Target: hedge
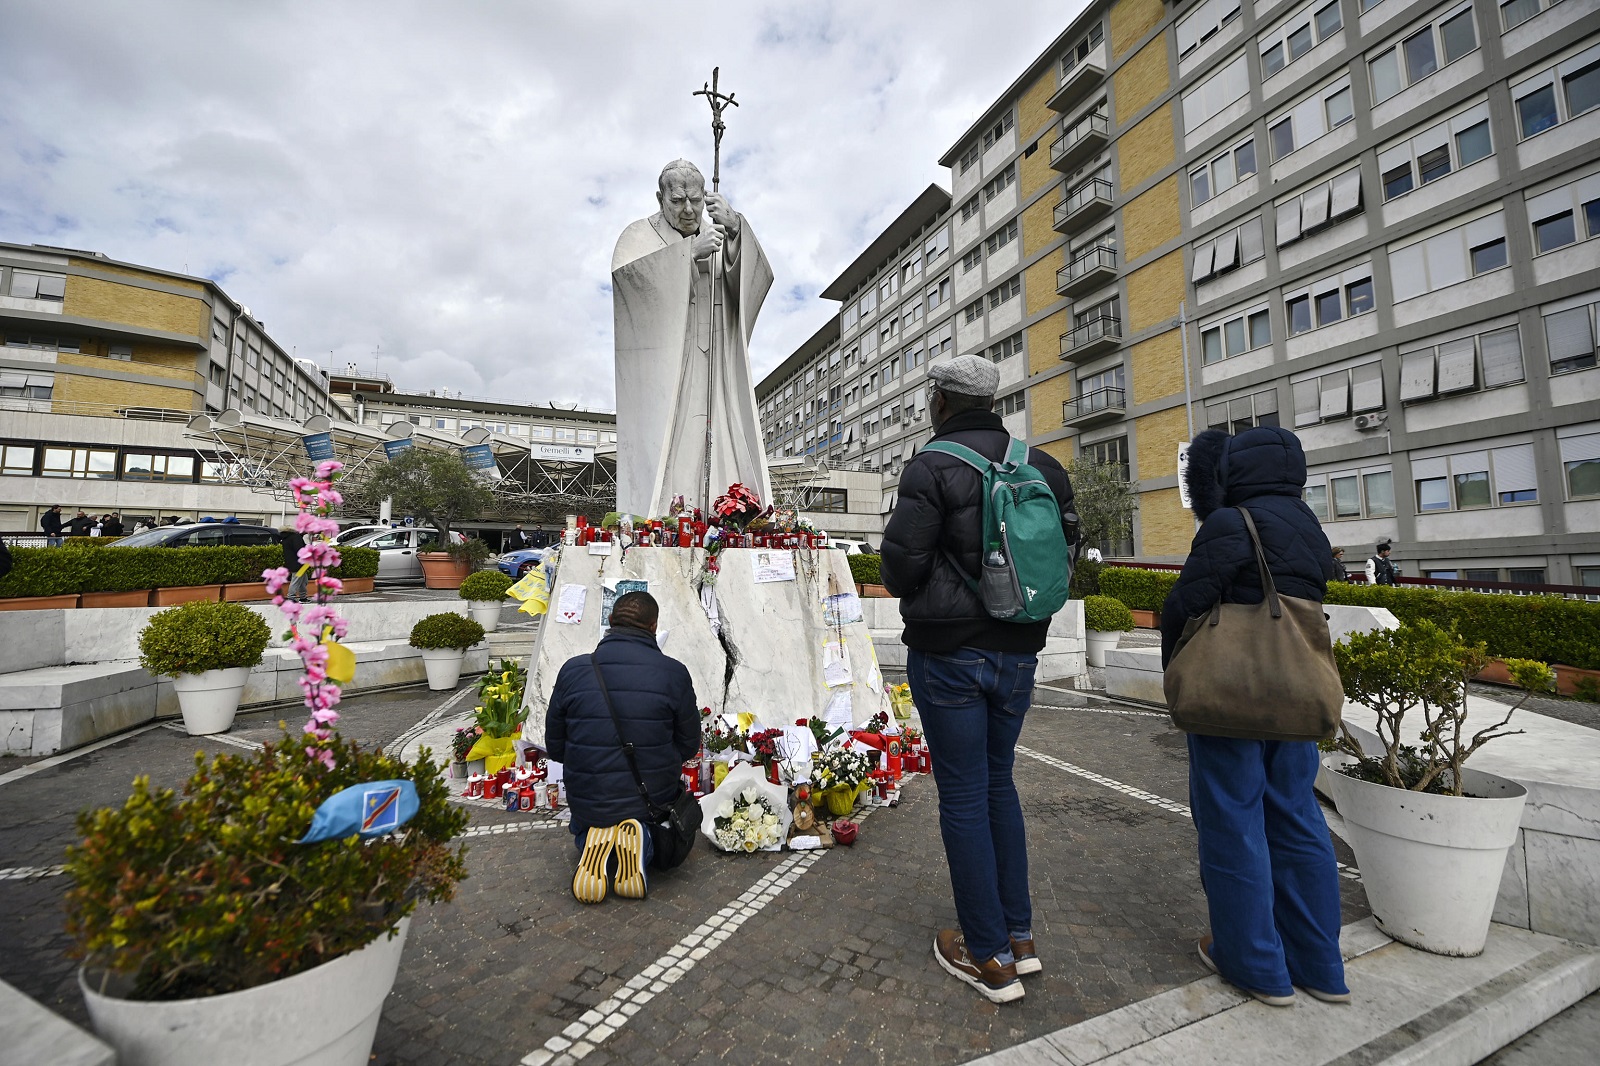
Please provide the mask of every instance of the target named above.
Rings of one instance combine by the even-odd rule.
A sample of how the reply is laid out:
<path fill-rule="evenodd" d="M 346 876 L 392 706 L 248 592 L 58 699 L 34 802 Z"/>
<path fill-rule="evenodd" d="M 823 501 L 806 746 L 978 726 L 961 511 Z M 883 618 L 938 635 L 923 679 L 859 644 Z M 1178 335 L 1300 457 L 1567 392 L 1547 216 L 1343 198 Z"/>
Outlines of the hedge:
<path fill-rule="evenodd" d="M 846 556 L 854 579 L 857 584 L 870 584 L 877 585 L 881 584 L 881 577 L 880 573 L 881 557 L 874 554 L 857 553 Z"/>
<path fill-rule="evenodd" d="M 1588 669 L 1600 669 L 1600 603 L 1551 596 L 1480 593 L 1413 586 L 1378 587 L 1340 582 L 1328 584 L 1327 603 L 1388 608 L 1403 624 L 1428 619 L 1446 627 L 1453 625 L 1466 642 L 1484 642 L 1495 657 L 1530 659 Z M 1101 591 L 1122 601 L 1131 609 L 1160 611 L 1167 594 L 1179 576 L 1177 571 L 1154 571 L 1123 567 L 1106 567 L 1099 575 Z"/>
<path fill-rule="evenodd" d="M 41 548 L 14 548 L 12 572 L 0 580 L 0 597 L 46 596 L 90 592 L 116 592 L 160 588 L 259 581 L 262 570 L 282 565 L 282 548 L 270 546 L 162 547 L 109 549 Z"/>

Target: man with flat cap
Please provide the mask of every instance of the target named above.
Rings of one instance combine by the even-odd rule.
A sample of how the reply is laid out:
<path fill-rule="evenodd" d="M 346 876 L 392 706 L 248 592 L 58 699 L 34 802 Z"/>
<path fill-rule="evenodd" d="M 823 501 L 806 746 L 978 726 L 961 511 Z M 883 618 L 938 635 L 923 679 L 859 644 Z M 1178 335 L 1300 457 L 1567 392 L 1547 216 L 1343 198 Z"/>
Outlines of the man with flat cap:
<path fill-rule="evenodd" d="M 983 572 L 983 477 L 975 467 L 951 454 L 923 449 L 906 466 L 899 485 L 899 500 L 883 537 L 881 571 L 884 584 L 900 600 L 911 687 L 929 745 L 939 797 L 940 820 L 960 930 L 942 930 L 934 940 L 934 954 L 941 967 L 995 1003 L 1022 998 L 1020 975 L 1042 971 L 1033 940 L 1025 829 L 1012 773 L 1015 747 L 1031 698 L 1039 653 L 1045 645 L 1050 622 L 1011 622 L 991 618 L 968 579 Z M 993 408 L 1000 373 L 988 358 L 965 355 L 929 367 L 934 441 L 958 444 L 992 461 L 1004 460 L 1013 440 Z M 1026 462 L 1040 472 L 1056 499 L 1068 545 L 1076 540 L 1072 489 L 1066 472 L 1054 456 L 1029 448 Z"/>

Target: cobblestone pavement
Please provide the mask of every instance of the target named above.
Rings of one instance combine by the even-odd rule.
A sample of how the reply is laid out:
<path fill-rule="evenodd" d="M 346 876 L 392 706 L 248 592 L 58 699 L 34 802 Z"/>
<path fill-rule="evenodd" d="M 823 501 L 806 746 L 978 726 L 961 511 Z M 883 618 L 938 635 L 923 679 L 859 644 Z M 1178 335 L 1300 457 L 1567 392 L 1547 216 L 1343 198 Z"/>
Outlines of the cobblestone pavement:
<path fill-rule="evenodd" d="M 649 900 L 579 906 L 568 892 L 575 854 L 569 833 L 548 818 L 472 807 L 467 879 L 452 903 L 419 910 L 374 1051 L 382 1064 L 561 1062 L 583 1053 L 585 1063 L 789 1063 L 809 1054 L 849 1063 L 955 1063 L 1026 1040 L 1205 976 L 1193 948 L 1207 921 L 1197 874 L 1182 738 L 1161 717 L 1092 701 L 1086 708 L 1035 707 L 1024 730 L 1016 775 L 1028 819 L 1036 936 L 1045 968 L 1021 1003 L 997 1008 L 941 972 L 929 954 L 934 931 L 954 923 L 931 778 L 912 779 L 898 808 L 872 811 L 855 846 L 823 853 L 723 856 L 699 846 L 683 868 L 654 879 Z M 73 836 L 73 814 L 85 805 L 117 802 L 136 773 L 174 784 L 189 772 L 194 750 L 229 751 L 227 744 L 158 727 L 0 787 L 0 977 L 81 1025 L 86 1019 L 61 929 L 62 876 L 51 872 Z M 446 694 L 354 697 L 341 708 L 348 735 L 389 745 L 442 705 Z M 230 738 L 247 742 L 272 735 L 275 716 L 242 716 Z M 1346 922 L 1366 913 L 1359 881 L 1343 881 Z M 1334 841 L 1342 863 L 1353 861 L 1343 843 Z M 471 709 L 461 693 L 450 715 Z"/>

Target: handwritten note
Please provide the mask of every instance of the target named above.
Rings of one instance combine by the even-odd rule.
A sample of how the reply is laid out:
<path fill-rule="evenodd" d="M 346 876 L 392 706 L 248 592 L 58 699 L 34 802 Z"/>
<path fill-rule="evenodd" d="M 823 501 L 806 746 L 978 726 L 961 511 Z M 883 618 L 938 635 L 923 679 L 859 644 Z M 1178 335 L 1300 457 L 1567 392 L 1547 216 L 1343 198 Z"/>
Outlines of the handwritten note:
<path fill-rule="evenodd" d="M 793 555 L 786 551 L 756 551 L 751 553 L 754 583 L 764 583 L 796 580 Z"/>
<path fill-rule="evenodd" d="M 823 717 L 831 729 L 842 729 L 848 731 L 854 727 L 852 696 L 851 690 L 846 689 L 832 693 Z"/>
<path fill-rule="evenodd" d="M 563 584 L 560 590 L 555 617 L 556 622 L 566 624 L 581 624 L 586 602 L 587 587 L 580 584 Z"/>
<path fill-rule="evenodd" d="M 824 600 L 824 624 L 831 627 L 863 621 L 862 607 L 858 597 L 854 592 L 831 595 Z"/>
<path fill-rule="evenodd" d="M 823 667 L 825 683 L 830 688 L 850 684 L 853 679 L 844 643 L 840 641 L 829 641 L 824 644 Z"/>

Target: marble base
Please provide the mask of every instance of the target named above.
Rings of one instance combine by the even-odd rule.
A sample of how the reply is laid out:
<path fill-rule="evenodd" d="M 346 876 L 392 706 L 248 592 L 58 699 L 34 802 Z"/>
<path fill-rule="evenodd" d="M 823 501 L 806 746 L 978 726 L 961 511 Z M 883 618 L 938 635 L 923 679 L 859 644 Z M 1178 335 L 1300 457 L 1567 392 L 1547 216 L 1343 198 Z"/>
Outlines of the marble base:
<path fill-rule="evenodd" d="M 1165 707 L 1166 701 L 1163 685 L 1163 672 L 1161 666 L 1161 653 L 1159 648 L 1119 648 L 1107 651 L 1104 675 L 1107 695 L 1114 698 Z"/>
<path fill-rule="evenodd" d="M 1045 647 L 1040 653 L 1036 681 L 1042 682 L 1074 681 L 1087 678 L 1087 669 L 1083 606 L 1082 601 L 1070 601 L 1052 619 Z M 907 651 L 902 641 L 903 623 L 899 615 L 899 599 L 863 600 L 864 617 L 868 624 L 881 668 L 899 673 L 906 669 Z"/>
<path fill-rule="evenodd" d="M 854 590 L 845 555 L 839 550 L 789 552 L 796 561 L 794 581 L 755 583 L 752 557 L 766 552 L 756 549 L 730 549 L 721 553 L 720 572 L 712 588 L 720 631 L 708 620 L 699 591 L 706 555 L 703 549 L 648 548 L 597 556 L 582 548 L 565 548 L 559 560 L 551 609 L 539 627 L 538 645 L 530 660 L 529 717 L 523 734 L 530 738 L 543 737 L 545 711 L 560 668 L 570 657 L 591 653 L 599 642 L 603 587 L 624 579 L 645 581 L 661 612 L 658 631 L 666 634 L 662 650 L 688 667 L 699 703 L 716 711 L 753 711 L 764 723 L 779 724 L 810 715 L 821 716 L 833 694 L 849 689 L 854 721 L 863 723 L 880 710 L 889 709 L 864 605 L 863 621 L 830 628 L 823 623 L 823 598 Z M 851 684 L 830 689 L 823 681 L 823 642 L 842 636 L 850 667 Z M 560 589 L 574 584 L 588 589 L 581 619 L 574 623 L 561 621 Z"/>

